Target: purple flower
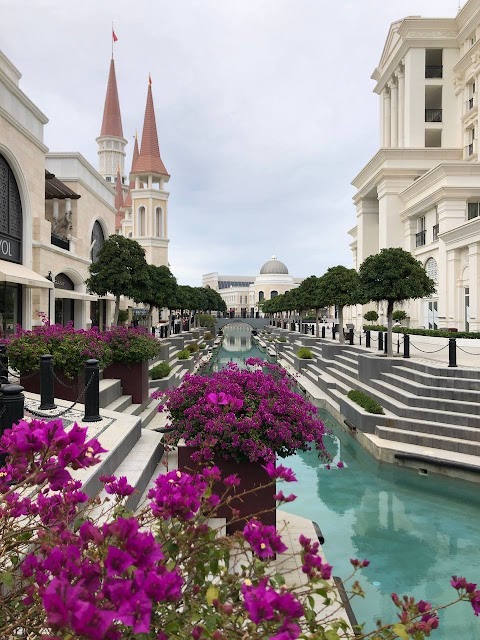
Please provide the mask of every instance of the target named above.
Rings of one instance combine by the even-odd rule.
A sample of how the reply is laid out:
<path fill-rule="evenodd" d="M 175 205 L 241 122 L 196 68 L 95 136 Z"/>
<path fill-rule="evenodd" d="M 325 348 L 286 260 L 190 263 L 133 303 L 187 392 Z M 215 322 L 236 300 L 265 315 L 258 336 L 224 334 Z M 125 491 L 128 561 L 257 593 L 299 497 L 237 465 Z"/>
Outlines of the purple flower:
<path fill-rule="evenodd" d="M 282 479 L 288 482 L 293 482 L 298 481 L 292 469 L 279 465 L 277 468 L 274 463 L 270 462 L 265 465 L 262 465 L 271 479 Z"/>
<path fill-rule="evenodd" d="M 284 503 L 292 502 L 292 501 L 296 500 L 297 496 L 293 494 L 286 496 L 283 493 L 283 491 L 281 491 L 274 495 L 274 499 L 277 501 Z"/>
<path fill-rule="evenodd" d="M 368 567 L 370 563 L 370 561 L 365 559 L 364 560 L 354 559 L 350 559 L 350 562 L 354 568 L 361 568 Z"/>
<path fill-rule="evenodd" d="M 344 468 L 345 465 L 344 464 L 342 461 L 339 461 L 337 464 L 337 468 Z"/>
<path fill-rule="evenodd" d="M 250 545 L 255 554 L 260 558 L 264 559 L 269 557 L 273 557 L 276 553 L 283 553 L 287 548 L 276 531 L 276 527 L 269 525 L 264 525 L 256 520 L 252 520 L 243 528 L 243 535 L 245 539 Z"/>
<path fill-rule="evenodd" d="M 105 479 L 100 478 L 101 481 L 105 483 L 105 489 L 106 493 L 116 495 L 121 498 L 123 497 L 127 497 L 134 493 L 135 488 L 128 484 L 127 478 L 124 475 L 117 479 L 115 476 L 110 476 L 108 477 L 104 477 Z"/>

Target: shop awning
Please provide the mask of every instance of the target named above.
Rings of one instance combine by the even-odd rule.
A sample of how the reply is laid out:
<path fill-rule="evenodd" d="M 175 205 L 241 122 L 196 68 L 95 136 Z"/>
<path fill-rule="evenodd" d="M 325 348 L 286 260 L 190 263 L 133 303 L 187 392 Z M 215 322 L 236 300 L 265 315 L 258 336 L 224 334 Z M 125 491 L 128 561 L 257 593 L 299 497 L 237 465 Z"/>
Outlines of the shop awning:
<path fill-rule="evenodd" d="M 22 265 L 6 261 L 0 260 L 0 282 L 15 283 L 24 285 L 33 288 L 53 288 L 53 283 L 33 271 Z"/>
<path fill-rule="evenodd" d="M 55 288 L 55 298 L 66 298 L 79 300 L 90 301 L 94 301 L 98 300 L 98 296 L 76 291 L 72 290 L 63 289 Z"/>

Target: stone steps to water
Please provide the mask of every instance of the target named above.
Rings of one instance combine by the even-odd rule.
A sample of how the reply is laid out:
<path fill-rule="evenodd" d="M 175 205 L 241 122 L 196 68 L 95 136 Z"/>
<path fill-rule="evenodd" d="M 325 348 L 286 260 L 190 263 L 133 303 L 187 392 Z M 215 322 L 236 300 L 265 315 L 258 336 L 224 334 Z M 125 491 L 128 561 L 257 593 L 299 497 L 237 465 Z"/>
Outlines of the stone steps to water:
<path fill-rule="evenodd" d="M 480 402 L 480 390 L 461 389 L 453 388 L 452 386 L 446 387 L 440 384 L 432 385 L 432 376 L 425 376 L 423 381 L 407 379 L 396 373 L 382 372 L 380 375 L 382 379 L 414 395 L 433 398 L 439 398 L 449 400 L 458 400 L 466 402 Z"/>
<path fill-rule="evenodd" d="M 462 368 L 448 367 L 446 363 L 444 366 L 439 366 L 432 364 L 410 359 L 403 359 L 398 366 L 403 367 L 432 376 L 439 378 L 458 378 L 468 380 L 478 381 L 479 377 L 479 370 Z"/>
<path fill-rule="evenodd" d="M 413 444 L 421 446 L 474 455 L 480 455 L 480 441 L 467 440 L 455 437 L 447 436 L 442 436 L 431 434 L 427 434 L 383 426 L 376 426 L 376 435 L 383 439 Z"/>
<path fill-rule="evenodd" d="M 471 427 L 460 425 L 454 425 L 437 422 L 419 420 L 415 418 L 395 417 L 395 424 L 394 428 L 404 431 L 414 433 L 458 438 L 459 439 L 480 442 L 480 429 L 476 427 Z M 393 425 L 388 424 L 384 426 L 392 427 Z"/>
<path fill-rule="evenodd" d="M 422 384 L 440 386 L 444 388 L 451 388 L 457 390 L 463 389 L 468 390 L 480 390 L 480 380 L 477 373 L 477 378 L 471 378 L 448 376 L 441 376 L 434 374 L 430 371 L 426 372 L 420 371 L 416 368 L 405 366 L 395 365 L 392 368 L 392 373 L 396 373 L 404 379 L 412 380 Z"/>
<path fill-rule="evenodd" d="M 109 410 L 121 413 L 128 407 L 132 404 L 132 395 L 121 395 L 107 406 Z"/>
<path fill-rule="evenodd" d="M 346 356 L 344 351 L 343 353 L 336 356 L 335 361 L 346 365 L 350 368 L 356 371 L 358 370 L 358 359 L 353 358 L 348 355 L 347 354 Z"/>

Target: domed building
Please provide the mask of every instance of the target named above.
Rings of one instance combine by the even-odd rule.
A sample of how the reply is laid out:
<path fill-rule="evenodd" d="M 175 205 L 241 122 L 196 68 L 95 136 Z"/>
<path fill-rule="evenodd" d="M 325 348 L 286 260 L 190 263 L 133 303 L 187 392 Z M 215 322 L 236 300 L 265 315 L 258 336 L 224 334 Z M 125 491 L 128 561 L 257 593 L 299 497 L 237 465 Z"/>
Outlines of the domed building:
<path fill-rule="evenodd" d="M 258 303 L 266 299 L 270 299 L 285 293 L 293 288 L 299 286 L 303 279 L 290 276 L 287 266 L 274 255 L 263 264 L 257 277 L 237 276 L 220 276 L 216 274 L 206 274 L 203 278 L 203 286 L 209 286 L 216 289 L 225 301 L 227 308 L 231 315 L 249 317 L 253 317 L 260 311 Z M 225 287 L 221 285 L 231 282 L 232 286 Z M 240 277 L 244 282 L 239 282 Z M 248 289 L 246 285 L 249 280 Z"/>

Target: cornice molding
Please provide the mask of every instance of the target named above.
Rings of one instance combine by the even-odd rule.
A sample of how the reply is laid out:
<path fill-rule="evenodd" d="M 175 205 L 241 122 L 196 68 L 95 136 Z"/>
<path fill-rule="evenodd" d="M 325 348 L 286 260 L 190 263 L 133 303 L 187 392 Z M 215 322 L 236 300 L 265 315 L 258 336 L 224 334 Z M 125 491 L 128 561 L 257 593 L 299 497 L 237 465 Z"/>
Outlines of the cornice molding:
<path fill-rule="evenodd" d="M 48 153 L 48 147 L 34 135 L 29 131 L 7 112 L 4 108 L 0 106 L 0 115 L 6 120 L 24 136 L 27 138 L 44 153 Z"/>

